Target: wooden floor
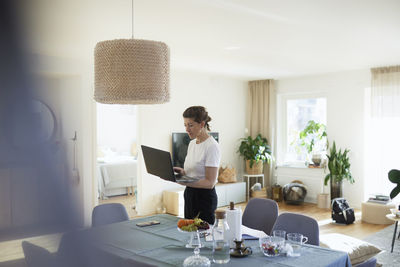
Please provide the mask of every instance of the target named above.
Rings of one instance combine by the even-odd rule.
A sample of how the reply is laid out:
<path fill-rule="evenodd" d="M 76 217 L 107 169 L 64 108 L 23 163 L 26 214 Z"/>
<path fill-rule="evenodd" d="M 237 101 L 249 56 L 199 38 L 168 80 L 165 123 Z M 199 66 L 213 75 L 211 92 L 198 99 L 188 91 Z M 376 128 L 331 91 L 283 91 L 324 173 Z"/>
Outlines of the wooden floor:
<path fill-rule="evenodd" d="M 388 225 L 375 225 L 361 222 L 361 215 L 359 210 L 356 210 L 356 220 L 354 224 L 348 225 L 341 225 L 332 222 L 330 209 L 321 209 L 316 206 L 316 204 L 305 203 L 299 206 L 289 205 L 278 201 L 279 208 L 279 212 L 294 212 L 303 214 L 315 218 L 318 222 L 320 226 L 320 234 L 333 233 L 340 233 L 362 239 L 386 227 Z M 21 246 L 22 240 L 27 240 L 42 247 L 46 248 L 52 252 L 57 251 L 61 234 L 53 234 L 51 235 L 42 236 L 25 239 L 13 240 L 4 242 L 0 242 L 0 265 L 1 267 L 3 262 L 15 260 L 19 263 L 11 266 L 24 266 L 23 259 L 23 254 Z M 100 203 L 122 203 L 126 208 L 131 219 L 134 218 L 139 217 L 135 209 L 135 196 L 119 196 L 100 201 Z M 243 211 L 247 203 L 242 203 L 237 206 L 240 206 Z"/>

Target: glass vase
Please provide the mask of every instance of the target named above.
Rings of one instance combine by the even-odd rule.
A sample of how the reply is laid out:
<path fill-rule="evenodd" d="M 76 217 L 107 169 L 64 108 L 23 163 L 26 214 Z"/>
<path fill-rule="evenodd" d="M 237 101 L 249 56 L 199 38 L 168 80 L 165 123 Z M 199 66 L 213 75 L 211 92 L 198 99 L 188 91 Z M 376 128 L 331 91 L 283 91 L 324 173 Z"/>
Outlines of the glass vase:
<path fill-rule="evenodd" d="M 333 200 L 335 198 L 339 198 L 343 197 L 343 182 L 337 179 L 336 180 L 336 176 L 334 176 L 330 178 L 331 196 L 331 200 Z"/>

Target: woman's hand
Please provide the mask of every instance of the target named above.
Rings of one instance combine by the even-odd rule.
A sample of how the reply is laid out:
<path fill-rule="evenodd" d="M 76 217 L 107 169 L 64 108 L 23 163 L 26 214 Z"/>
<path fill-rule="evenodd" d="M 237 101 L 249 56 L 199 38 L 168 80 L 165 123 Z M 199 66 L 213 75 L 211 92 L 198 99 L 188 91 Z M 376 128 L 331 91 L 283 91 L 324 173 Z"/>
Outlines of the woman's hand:
<path fill-rule="evenodd" d="M 178 173 L 181 177 L 182 176 L 186 174 L 183 168 L 177 167 L 173 167 L 174 172 Z M 186 185 L 185 183 L 177 182 L 175 182 L 181 185 L 186 186 Z"/>
<path fill-rule="evenodd" d="M 179 167 L 173 167 L 174 172 L 176 172 L 180 175 L 182 176 L 186 174 L 183 168 Z"/>

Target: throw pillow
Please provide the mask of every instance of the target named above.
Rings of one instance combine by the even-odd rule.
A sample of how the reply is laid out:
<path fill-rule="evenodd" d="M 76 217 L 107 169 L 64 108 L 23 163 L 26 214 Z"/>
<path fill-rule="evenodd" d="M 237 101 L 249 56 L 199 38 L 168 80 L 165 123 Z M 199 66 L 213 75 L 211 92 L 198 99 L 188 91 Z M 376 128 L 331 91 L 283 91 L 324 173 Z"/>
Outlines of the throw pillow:
<path fill-rule="evenodd" d="M 348 236 L 341 234 L 334 233 L 330 234 L 320 235 L 320 246 L 329 248 L 335 250 L 346 252 L 348 253 L 351 263 L 353 266 L 369 259 L 381 252 L 381 250 L 375 246 L 367 242 L 363 241 L 359 239 Z"/>

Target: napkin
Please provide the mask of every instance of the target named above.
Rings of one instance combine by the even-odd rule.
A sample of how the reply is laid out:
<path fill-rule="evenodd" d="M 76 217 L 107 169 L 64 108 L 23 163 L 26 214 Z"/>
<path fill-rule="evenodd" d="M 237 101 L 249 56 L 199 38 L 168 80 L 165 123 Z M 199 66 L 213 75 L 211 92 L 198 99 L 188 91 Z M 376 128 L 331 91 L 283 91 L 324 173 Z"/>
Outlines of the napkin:
<path fill-rule="evenodd" d="M 245 240 L 257 240 L 260 238 L 258 237 L 247 234 L 242 234 L 242 239 Z"/>
<path fill-rule="evenodd" d="M 291 257 L 293 257 L 293 249 L 291 245 L 287 243 L 286 243 L 282 249 L 281 253 L 284 254 L 286 254 L 286 256 Z"/>

